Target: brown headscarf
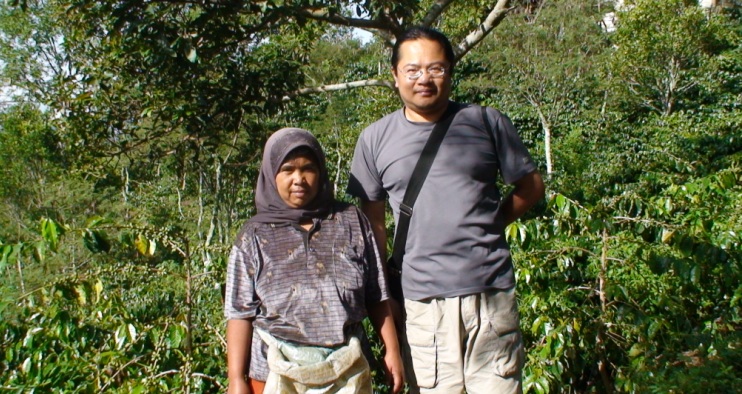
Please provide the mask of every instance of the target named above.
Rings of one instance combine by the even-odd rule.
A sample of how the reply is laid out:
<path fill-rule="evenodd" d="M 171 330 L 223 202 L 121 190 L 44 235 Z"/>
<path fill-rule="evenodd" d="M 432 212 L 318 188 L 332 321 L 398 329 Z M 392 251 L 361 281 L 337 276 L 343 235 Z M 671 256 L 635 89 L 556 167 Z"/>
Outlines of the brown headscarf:
<path fill-rule="evenodd" d="M 324 153 L 318 141 L 309 131 L 297 128 L 283 128 L 273 133 L 266 143 L 264 150 L 255 198 L 257 214 L 248 221 L 262 223 L 299 223 L 302 219 L 323 218 L 329 214 L 334 203 L 334 194 L 329 179 Z M 314 153 L 320 171 L 318 192 L 313 201 L 301 208 L 290 208 L 279 195 L 276 183 L 276 177 L 281 165 L 289 154 L 294 150 L 301 147 L 307 147 Z"/>

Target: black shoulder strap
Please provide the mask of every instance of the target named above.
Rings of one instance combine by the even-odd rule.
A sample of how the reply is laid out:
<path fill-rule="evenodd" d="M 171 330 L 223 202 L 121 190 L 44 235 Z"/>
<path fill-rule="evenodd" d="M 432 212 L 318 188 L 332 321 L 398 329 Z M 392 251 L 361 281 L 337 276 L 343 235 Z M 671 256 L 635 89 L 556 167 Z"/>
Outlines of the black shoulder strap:
<path fill-rule="evenodd" d="M 395 233 L 392 256 L 392 264 L 398 265 L 389 268 L 400 270 L 405 251 L 406 239 L 410 221 L 413 211 L 413 207 L 442 141 L 454 117 L 457 104 L 450 102 L 446 111 L 443 115 L 440 120 L 434 127 L 425 145 L 413 171 L 402 202 L 399 209 L 399 217 Z"/>

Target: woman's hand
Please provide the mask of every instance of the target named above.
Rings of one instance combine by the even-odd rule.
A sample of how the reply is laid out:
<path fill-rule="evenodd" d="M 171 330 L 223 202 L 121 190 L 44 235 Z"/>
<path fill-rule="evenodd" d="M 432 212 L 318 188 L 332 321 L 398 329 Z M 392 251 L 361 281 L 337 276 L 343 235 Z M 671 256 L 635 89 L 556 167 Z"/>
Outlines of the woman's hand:
<path fill-rule="evenodd" d="M 388 384 L 393 388 L 392 392 L 396 394 L 401 392 L 404 386 L 404 369 L 401 357 L 398 351 L 392 352 L 387 351 L 386 355 L 384 357 L 384 365 Z"/>
<path fill-rule="evenodd" d="M 248 384 L 244 378 L 237 378 L 233 379 L 229 379 L 228 388 L 227 394 L 252 394 L 252 393 Z"/>

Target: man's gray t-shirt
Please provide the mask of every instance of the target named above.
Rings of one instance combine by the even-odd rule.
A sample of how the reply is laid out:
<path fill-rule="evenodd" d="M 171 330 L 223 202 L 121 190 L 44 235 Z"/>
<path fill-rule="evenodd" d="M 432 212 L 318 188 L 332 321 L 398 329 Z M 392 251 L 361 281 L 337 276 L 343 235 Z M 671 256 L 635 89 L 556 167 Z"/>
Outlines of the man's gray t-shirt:
<path fill-rule="evenodd" d="M 509 184 L 536 170 L 536 166 L 509 119 L 498 111 L 488 108 L 487 112 L 497 147 L 496 152 L 484 126 L 480 106 L 452 103 L 459 108 L 437 154 L 415 204 L 408 233 L 403 264 L 402 285 L 406 299 L 419 300 L 436 297 L 452 297 L 478 293 L 490 289 L 506 289 L 514 286 L 515 281 L 509 248 L 505 239 L 503 218 L 498 213 L 500 193 L 496 185 L 498 162 L 504 181 Z M 388 196 L 397 223 L 401 203 L 412 172 L 424 146 L 435 124 L 410 122 L 404 115 L 404 109 L 400 109 L 374 123 L 363 131 L 357 143 L 352 164 L 348 193 L 366 201 L 382 201 Z"/>

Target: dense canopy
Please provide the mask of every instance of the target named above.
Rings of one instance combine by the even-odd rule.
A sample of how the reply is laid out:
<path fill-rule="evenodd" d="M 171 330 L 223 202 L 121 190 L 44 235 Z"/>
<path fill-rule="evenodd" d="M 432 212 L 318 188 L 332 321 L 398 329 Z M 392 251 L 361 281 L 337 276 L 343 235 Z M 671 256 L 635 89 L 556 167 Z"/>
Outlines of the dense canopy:
<path fill-rule="evenodd" d="M 511 117 L 546 177 L 548 199 L 507 229 L 516 267 L 523 330 L 528 353 L 523 385 L 527 393 L 699 392 L 732 393 L 742 385 L 742 307 L 742 9 L 739 1 L 720 1 L 711 9 L 686 0 L 625 0 L 619 6 L 605 0 L 243 1 L 211 0 L 13 0 L 0 3 L 0 382 L 8 392 L 222 392 L 227 380 L 221 291 L 227 254 L 239 226 L 254 213 L 253 197 L 263 142 L 271 132 L 288 125 L 313 130 L 324 147 L 338 199 L 351 201 L 344 192 L 355 140 L 366 125 L 400 106 L 390 75 L 390 46 L 405 27 L 421 24 L 437 27 L 451 37 L 458 57 L 453 99 L 496 107 Z M 375 388 L 385 391 L 382 371 L 376 371 Z"/>

